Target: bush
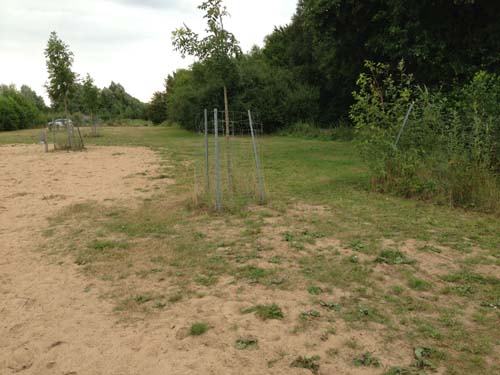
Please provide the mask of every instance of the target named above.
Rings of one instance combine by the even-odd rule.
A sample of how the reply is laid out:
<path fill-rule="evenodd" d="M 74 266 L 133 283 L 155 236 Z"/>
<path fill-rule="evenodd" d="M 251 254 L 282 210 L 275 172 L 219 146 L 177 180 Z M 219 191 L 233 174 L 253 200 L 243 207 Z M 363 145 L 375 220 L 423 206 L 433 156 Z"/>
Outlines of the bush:
<path fill-rule="evenodd" d="M 359 91 L 354 94 L 356 102 L 351 109 L 350 115 L 362 139 L 361 152 L 371 170 L 373 186 L 379 191 L 390 192 L 407 197 L 416 197 L 462 207 L 474 207 L 489 211 L 496 211 L 500 206 L 500 191 L 498 174 L 500 170 L 499 156 L 500 148 L 500 77 L 480 71 L 469 84 L 456 88 L 447 95 L 414 85 L 412 76 L 406 73 L 402 61 L 394 74 L 387 65 L 367 62 L 366 66 L 369 72 L 361 74 L 358 80 Z M 396 140 L 411 102 L 413 110 L 398 144 Z"/>
<path fill-rule="evenodd" d="M 42 114 L 35 105 L 34 103 L 25 97 L 13 87 L 7 86 L 0 86 L 0 131 L 15 130 L 35 127 L 41 124 L 44 120 Z"/>
<path fill-rule="evenodd" d="M 280 131 L 279 134 L 285 136 L 289 136 L 310 139 L 315 139 L 329 141 L 333 140 L 336 141 L 350 141 L 354 139 L 354 129 L 341 123 L 339 126 L 331 128 L 321 128 L 308 122 L 298 122 Z"/>

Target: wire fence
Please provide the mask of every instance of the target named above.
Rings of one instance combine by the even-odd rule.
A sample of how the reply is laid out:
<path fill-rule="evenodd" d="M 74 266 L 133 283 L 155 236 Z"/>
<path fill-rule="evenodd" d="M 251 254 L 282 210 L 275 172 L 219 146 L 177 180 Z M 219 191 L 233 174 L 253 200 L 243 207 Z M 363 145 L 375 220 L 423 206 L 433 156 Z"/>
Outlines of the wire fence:
<path fill-rule="evenodd" d="M 39 138 L 41 144 L 43 144 L 46 152 L 48 152 L 51 147 L 54 151 L 61 150 L 68 150 L 76 151 L 85 149 L 84 137 L 97 137 L 101 136 L 101 122 L 96 118 L 91 120 L 90 117 L 84 118 L 80 116 L 71 116 L 68 118 L 63 118 L 53 119 L 48 123 L 46 128 L 40 133 Z"/>
<path fill-rule="evenodd" d="M 203 135 L 203 144 L 199 146 L 203 152 L 203 156 L 195 166 L 195 198 L 197 202 L 214 208 L 218 211 L 225 209 L 230 209 L 252 201 L 261 204 L 265 203 L 267 196 L 263 173 L 263 156 L 260 138 L 263 132 L 263 125 L 256 113 L 250 111 L 246 112 L 229 112 L 226 119 L 226 112 L 215 109 L 211 111 L 206 110 L 200 116 L 197 122 L 198 131 Z"/>

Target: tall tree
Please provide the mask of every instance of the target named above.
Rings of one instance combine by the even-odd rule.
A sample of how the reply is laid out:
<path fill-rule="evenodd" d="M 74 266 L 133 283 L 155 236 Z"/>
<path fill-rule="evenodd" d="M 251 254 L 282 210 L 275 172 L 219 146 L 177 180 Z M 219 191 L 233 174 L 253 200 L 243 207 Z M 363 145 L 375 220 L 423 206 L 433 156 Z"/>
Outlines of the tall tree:
<path fill-rule="evenodd" d="M 161 92 L 159 91 L 154 93 L 150 103 L 148 107 L 148 116 L 151 121 L 155 124 L 160 124 L 167 119 L 167 99 L 166 92 Z"/>
<path fill-rule="evenodd" d="M 91 117 L 91 122 L 94 123 L 94 116 L 98 108 L 99 104 L 99 96 L 100 90 L 94 85 L 94 81 L 88 73 L 83 81 L 83 98 L 84 104 L 87 110 Z"/>
<path fill-rule="evenodd" d="M 54 106 L 59 106 L 63 104 L 66 117 L 68 116 L 68 100 L 77 80 L 77 75 L 72 71 L 72 67 L 74 60 L 74 54 L 70 51 L 68 46 L 58 37 L 54 30 L 50 35 L 45 52 L 46 62 L 49 79 L 45 86 L 49 96 Z"/>
<path fill-rule="evenodd" d="M 20 89 L 20 93 L 27 99 L 31 101 L 40 111 L 45 111 L 48 109 L 47 108 L 43 99 L 41 96 L 37 95 L 37 93 L 27 85 L 22 85 Z"/>
<path fill-rule="evenodd" d="M 172 39 L 175 50 L 180 52 L 182 56 L 191 55 L 206 63 L 212 67 L 212 71 L 217 80 L 221 81 L 223 88 L 225 113 L 226 131 L 226 137 L 229 137 L 229 116 L 228 93 L 227 86 L 235 71 L 234 57 L 241 55 L 241 49 L 235 36 L 224 28 L 223 18 L 229 15 L 226 7 L 222 4 L 222 0 L 207 0 L 198 7 L 201 10 L 206 11 L 204 17 L 207 21 L 206 36 L 202 38 L 187 26 L 175 30 L 172 35 Z"/>

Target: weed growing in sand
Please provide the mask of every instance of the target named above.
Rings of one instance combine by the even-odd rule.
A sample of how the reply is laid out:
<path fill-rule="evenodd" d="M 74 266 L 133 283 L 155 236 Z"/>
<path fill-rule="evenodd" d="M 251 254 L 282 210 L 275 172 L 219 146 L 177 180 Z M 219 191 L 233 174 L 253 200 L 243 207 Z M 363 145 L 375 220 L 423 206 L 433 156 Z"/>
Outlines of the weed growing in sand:
<path fill-rule="evenodd" d="M 152 300 L 152 296 L 150 295 L 138 295 L 134 297 L 134 301 L 139 305 L 144 304 Z"/>
<path fill-rule="evenodd" d="M 406 256 L 406 255 L 399 251 L 395 250 L 382 250 L 375 260 L 375 262 L 380 263 L 384 263 L 392 265 L 409 264 L 414 264 L 416 260 L 410 259 Z"/>
<path fill-rule="evenodd" d="M 316 286 L 312 286 L 308 288 L 308 293 L 312 295 L 318 295 L 322 293 L 323 291 L 320 287 Z"/>
<path fill-rule="evenodd" d="M 216 284 L 218 280 L 216 276 L 214 275 L 210 275 L 206 276 L 202 275 L 196 275 L 194 279 L 197 283 L 207 287 L 211 286 Z"/>
<path fill-rule="evenodd" d="M 319 370 L 320 366 L 318 362 L 321 358 L 318 356 L 308 357 L 304 357 L 300 356 L 294 360 L 291 364 L 291 367 L 307 369 L 311 371 L 314 374 L 319 374 Z"/>
<path fill-rule="evenodd" d="M 305 312 L 300 313 L 299 318 L 302 321 L 307 321 L 321 317 L 321 313 L 315 310 L 310 310 Z"/>
<path fill-rule="evenodd" d="M 236 340 L 235 344 L 235 348 L 239 350 L 243 350 L 256 349 L 258 348 L 258 339 L 252 337 L 248 337 L 246 338 L 240 338 Z"/>
<path fill-rule="evenodd" d="M 380 360 L 376 357 L 375 357 L 369 352 L 365 352 L 360 356 L 354 359 L 353 362 L 355 366 L 376 367 L 380 367 L 381 365 Z"/>
<path fill-rule="evenodd" d="M 202 322 L 199 322 L 192 324 L 190 328 L 189 333 L 192 336 L 198 336 L 202 335 L 208 331 L 210 327 L 209 326 L 207 323 Z"/>
<path fill-rule="evenodd" d="M 282 310 L 279 306 L 275 304 L 270 305 L 259 305 L 252 307 L 246 309 L 242 311 L 242 315 L 243 314 L 255 313 L 255 315 L 263 320 L 268 320 L 275 319 L 279 320 L 285 318 Z"/>
<path fill-rule="evenodd" d="M 162 309 L 166 307 L 166 303 L 165 303 L 161 301 L 156 301 L 153 306 L 153 308 L 158 309 Z"/>
<path fill-rule="evenodd" d="M 421 279 L 414 277 L 410 277 L 408 280 L 408 285 L 411 289 L 419 291 L 427 291 L 431 289 L 432 288 L 432 284 L 422 279 Z"/>
<path fill-rule="evenodd" d="M 340 304 L 332 302 L 328 302 L 320 300 L 319 303 L 321 306 L 331 311 L 340 311 L 341 307 Z"/>

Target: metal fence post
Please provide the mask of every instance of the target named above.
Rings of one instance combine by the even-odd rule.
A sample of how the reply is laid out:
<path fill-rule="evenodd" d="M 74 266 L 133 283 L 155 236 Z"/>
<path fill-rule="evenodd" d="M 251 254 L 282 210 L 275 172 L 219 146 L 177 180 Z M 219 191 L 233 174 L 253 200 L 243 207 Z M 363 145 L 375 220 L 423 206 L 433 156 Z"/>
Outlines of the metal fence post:
<path fill-rule="evenodd" d="M 206 182 L 205 187 L 207 195 L 209 192 L 210 183 L 209 178 L 209 151 L 208 130 L 208 112 L 206 108 L 204 111 L 204 125 L 205 147 L 205 168 Z"/>
<path fill-rule="evenodd" d="M 221 210 L 221 202 L 220 179 L 220 165 L 219 154 L 218 131 L 218 109 L 214 109 L 214 132 L 215 154 L 215 167 L 216 189 L 216 210 L 219 211 Z"/>
<path fill-rule="evenodd" d="M 48 138 L 47 129 L 44 129 L 43 133 L 44 149 L 46 153 L 49 151 L 48 146 Z"/>
<path fill-rule="evenodd" d="M 259 199 L 260 203 L 264 203 L 265 201 L 265 195 L 264 188 L 263 179 L 260 167 L 259 159 L 256 142 L 255 138 L 252 117 L 251 112 L 252 111 L 248 110 L 249 124 L 250 127 L 253 146 L 254 153 L 257 172 L 258 180 L 259 195 Z"/>
<path fill-rule="evenodd" d="M 396 140 L 394 146 L 394 148 L 397 148 L 398 144 L 403 133 L 405 128 L 408 121 L 414 105 L 412 102 L 407 112 L 402 126 L 399 132 Z"/>

